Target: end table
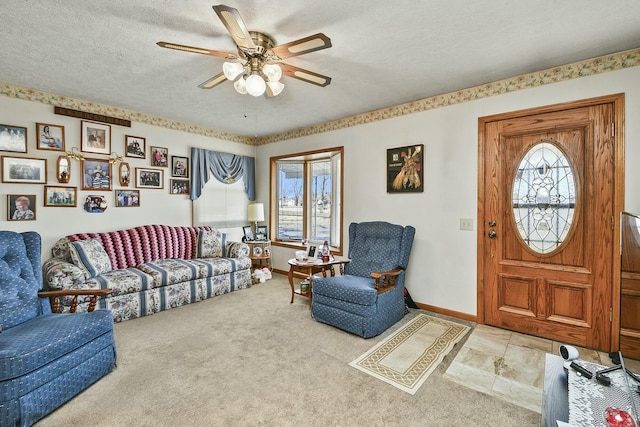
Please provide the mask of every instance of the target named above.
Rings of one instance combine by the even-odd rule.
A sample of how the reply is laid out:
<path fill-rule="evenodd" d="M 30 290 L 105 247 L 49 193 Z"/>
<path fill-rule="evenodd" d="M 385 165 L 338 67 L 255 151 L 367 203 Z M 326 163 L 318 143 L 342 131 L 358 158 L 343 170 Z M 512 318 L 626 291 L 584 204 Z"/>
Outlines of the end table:
<path fill-rule="evenodd" d="M 253 241 L 244 241 L 249 246 L 250 250 L 249 256 L 252 261 L 252 272 L 254 268 L 262 268 L 263 266 L 267 268 L 271 271 L 272 270 L 271 263 L 271 241 L 269 240 L 258 241 L 257 239 Z"/>

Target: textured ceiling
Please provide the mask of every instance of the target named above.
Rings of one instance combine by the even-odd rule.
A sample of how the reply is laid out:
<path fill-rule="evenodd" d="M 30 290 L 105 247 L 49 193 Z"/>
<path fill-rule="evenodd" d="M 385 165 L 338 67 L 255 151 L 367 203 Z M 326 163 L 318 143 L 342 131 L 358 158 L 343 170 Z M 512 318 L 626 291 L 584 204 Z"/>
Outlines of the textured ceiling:
<path fill-rule="evenodd" d="M 109 0 L 102 2 L 79 0 L 51 0 L 47 1 L 5 0 L 0 5 L 2 59 L 0 63 L 0 82 L 31 88 L 241 135 L 263 137 L 543 69 L 634 48 L 640 47 L 640 0 L 550 0 L 528 1 L 484 0 L 377 1 L 367 0 L 315 0 L 225 1 L 227 5 L 238 9 L 249 29 L 268 33 L 280 45 L 321 31 L 331 38 L 333 47 L 284 61 L 331 77 L 333 83 L 323 88 L 283 76 L 284 90 L 278 97 L 268 98 L 237 94 L 229 81 L 207 91 L 196 86 L 221 71 L 223 59 L 157 47 L 157 40 L 235 52 L 235 45 L 211 7 L 214 3 L 197 0 Z"/>

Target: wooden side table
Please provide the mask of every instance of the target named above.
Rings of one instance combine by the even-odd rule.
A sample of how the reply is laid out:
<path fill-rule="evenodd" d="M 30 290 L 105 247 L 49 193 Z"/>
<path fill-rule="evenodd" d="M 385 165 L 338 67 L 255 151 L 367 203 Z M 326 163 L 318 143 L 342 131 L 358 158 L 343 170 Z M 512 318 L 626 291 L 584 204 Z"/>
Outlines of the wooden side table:
<path fill-rule="evenodd" d="M 250 252 L 249 256 L 252 261 L 252 269 L 265 267 L 272 271 L 271 260 L 271 243 L 270 239 L 265 241 L 244 241 L 248 246 L 249 244 Z"/>
<path fill-rule="evenodd" d="M 296 294 L 307 297 L 311 300 L 312 296 L 312 288 L 313 274 L 321 272 L 323 277 L 327 277 L 327 269 L 330 273 L 331 277 L 335 276 L 335 271 L 334 266 L 338 265 L 340 270 L 340 274 L 344 274 L 344 265 L 350 262 L 349 258 L 335 257 L 327 262 L 322 262 L 320 259 L 312 262 L 299 262 L 294 258 L 287 261 L 290 267 L 288 277 L 291 289 L 291 299 L 290 303 L 293 303 L 295 293 Z M 294 272 L 300 272 L 305 273 L 308 279 L 309 283 L 308 291 L 303 291 L 294 287 L 293 278 Z"/>

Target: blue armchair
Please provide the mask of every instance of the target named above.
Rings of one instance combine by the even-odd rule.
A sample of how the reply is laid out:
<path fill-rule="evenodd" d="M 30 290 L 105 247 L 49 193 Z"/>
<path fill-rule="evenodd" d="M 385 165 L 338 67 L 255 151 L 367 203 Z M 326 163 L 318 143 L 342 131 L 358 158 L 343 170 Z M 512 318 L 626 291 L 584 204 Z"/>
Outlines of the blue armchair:
<path fill-rule="evenodd" d="M 38 294 L 42 286 L 41 255 L 41 237 L 35 232 L 16 233 L 11 231 L 0 231 L 0 426 L 29 426 L 66 402 L 112 370 L 115 364 L 115 346 L 112 314 L 107 310 L 70 314 L 52 314 L 49 300 L 45 297 L 56 298 L 57 291 Z"/>
<path fill-rule="evenodd" d="M 312 315 L 315 320 L 334 326 L 365 338 L 369 338 L 380 334 L 401 319 L 405 312 L 404 287 L 405 276 L 416 229 L 410 225 L 405 227 L 384 222 L 351 223 L 349 230 L 349 247 L 348 256 L 351 261 L 344 267 L 344 275 L 332 277 L 314 277 L 312 288 Z"/>

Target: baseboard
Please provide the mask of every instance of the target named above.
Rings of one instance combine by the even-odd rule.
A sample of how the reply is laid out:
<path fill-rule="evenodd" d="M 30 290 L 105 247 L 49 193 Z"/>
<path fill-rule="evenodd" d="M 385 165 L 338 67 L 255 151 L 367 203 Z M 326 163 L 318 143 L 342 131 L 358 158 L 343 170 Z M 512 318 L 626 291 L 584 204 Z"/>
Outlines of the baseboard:
<path fill-rule="evenodd" d="M 433 312 L 439 314 L 444 315 L 463 320 L 472 322 L 477 323 L 477 316 L 466 313 L 460 312 L 439 307 L 421 303 L 416 302 L 416 305 L 421 309 Z"/>

